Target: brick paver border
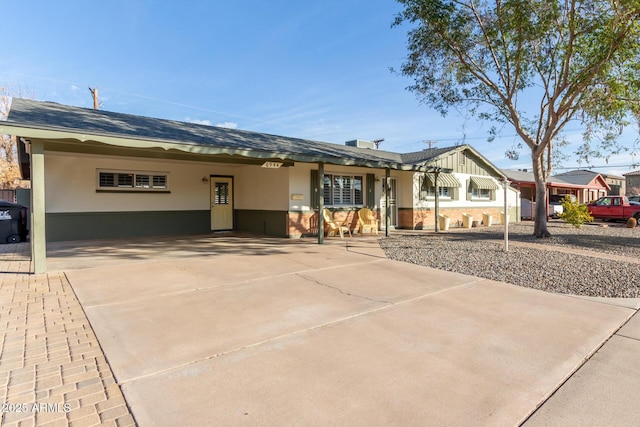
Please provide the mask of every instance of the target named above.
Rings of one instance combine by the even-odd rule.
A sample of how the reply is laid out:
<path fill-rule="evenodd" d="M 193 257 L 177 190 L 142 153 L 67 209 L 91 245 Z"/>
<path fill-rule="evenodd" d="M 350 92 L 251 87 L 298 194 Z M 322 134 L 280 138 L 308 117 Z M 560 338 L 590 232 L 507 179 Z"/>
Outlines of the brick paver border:
<path fill-rule="evenodd" d="M 48 427 L 61 426 L 135 426 L 135 422 L 84 312 L 64 274 L 56 273 L 37 275 L 30 274 L 28 243 L 0 245 L 0 383 L 1 425 L 9 427 L 38 426 Z"/>

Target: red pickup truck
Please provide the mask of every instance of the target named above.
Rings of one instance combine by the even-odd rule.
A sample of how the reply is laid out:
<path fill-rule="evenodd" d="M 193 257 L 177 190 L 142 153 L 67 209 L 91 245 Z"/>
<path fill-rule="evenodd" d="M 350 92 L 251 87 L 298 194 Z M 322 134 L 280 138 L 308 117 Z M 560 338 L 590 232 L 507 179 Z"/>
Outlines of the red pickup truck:
<path fill-rule="evenodd" d="M 632 205 L 626 196 L 605 196 L 587 205 L 591 215 L 596 219 L 626 220 L 632 217 L 640 221 L 640 205 Z"/>

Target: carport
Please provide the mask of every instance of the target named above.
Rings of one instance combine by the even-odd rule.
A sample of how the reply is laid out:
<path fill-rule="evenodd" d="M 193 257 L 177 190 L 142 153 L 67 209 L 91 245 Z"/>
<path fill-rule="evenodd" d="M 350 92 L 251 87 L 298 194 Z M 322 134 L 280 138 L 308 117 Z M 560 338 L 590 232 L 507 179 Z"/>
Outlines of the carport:
<path fill-rule="evenodd" d="M 325 164 L 342 168 L 364 168 L 384 174 L 385 202 L 384 223 L 389 224 L 390 210 L 388 197 L 391 171 L 433 171 L 433 167 L 417 163 L 403 163 L 401 154 L 265 134 L 73 107 L 47 102 L 13 99 L 8 120 L 0 123 L 0 133 L 13 135 L 18 139 L 19 155 L 23 177 L 31 180 L 31 219 L 30 236 L 34 269 L 36 273 L 46 272 L 46 249 L 49 233 L 45 224 L 56 218 L 55 232 L 64 234 L 64 230 L 82 229 L 88 232 L 121 228 L 134 231 L 155 227 L 145 235 L 162 235 L 161 230 L 169 224 L 183 224 L 188 233 L 194 234 L 194 224 L 200 224 L 199 232 L 204 232 L 208 222 L 207 213 L 213 218 L 214 204 L 229 205 L 234 216 L 232 180 L 214 188 L 214 178 L 223 180 L 230 178 L 223 173 L 211 173 L 204 167 L 211 164 L 224 171 L 233 165 L 252 167 L 252 171 L 294 167 L 296 163 L 317 166 L 315 187 L 304 208 L 306 217 L 317 216 L 316 230 L 323 230 L 322 206 Z M 182 182 L 182 194 L 207 190 L 202 184 L 211 184 L 211 206 L 183 209 L 175 204 L 185 203 L 166 185 L 170 178 L 184 179 L 179 173 L 155 168 L 170 168 L 169 162 L 180 163 L 182 170 L 203 169 L 203 174 L 189 177 L 188 183 Z M 288 176 L 270 185 L 268 192 L 286 201 L 300 197 L 301 193 L 290 193 L 289 187 L 309 189 L 309 175 Z M 290 221 L 287 209 L 265 209 L 261 205 L 246 209 L 248 221 Z M 85 210 L 56 206 L 55 213 L 48 210 L 54 199 L 52 185 L 57 196 L 82 206 Z M 374 204 L 372 197 L 376 176 L 367 173 L 367 205 Z M 136 195 L 110 205 L 108 201 L 128 193 Z M 234 229 L 233 225 L 215 225 L 211 218 L 211 229 Z M 268 182 L 260 175 L 254 178 L 256 183 Z M 78 173 L 86 162 L 93 162 L 92 166 Z M 104 206 L 103 211 L 94 211 L 95 203 Z M 323 243 L 323 234 L 316 231 L 319 243 Z M 214 196 L 219 187 L 223 197 Z M 155 161 L 148 171 L 144 165 Z M 51 173 L 52 163 L 57 168 Z M 105 163 L 118 166 L 100 166 Z"/>

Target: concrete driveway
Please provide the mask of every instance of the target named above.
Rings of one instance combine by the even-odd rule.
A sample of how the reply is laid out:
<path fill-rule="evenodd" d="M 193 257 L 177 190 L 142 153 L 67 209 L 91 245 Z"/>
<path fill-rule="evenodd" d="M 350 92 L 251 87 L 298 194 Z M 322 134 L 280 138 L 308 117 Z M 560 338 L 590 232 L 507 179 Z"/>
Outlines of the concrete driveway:
<path fill-rule="evenodd" d="M 636 312 L 628 307 L 548 293 L 388 260 L 373 238 L 331 239 L 324 245 L 284 239 L 226 238 L 175 241 L 168 246 L 116 247 L 112 249 L 71 248 L 59 247 L 49 250 L 49 268 L 64 270 L 88 317 L 137 422 L 142 426 L 214 425 L 516 425 L 524 420 Z"/>

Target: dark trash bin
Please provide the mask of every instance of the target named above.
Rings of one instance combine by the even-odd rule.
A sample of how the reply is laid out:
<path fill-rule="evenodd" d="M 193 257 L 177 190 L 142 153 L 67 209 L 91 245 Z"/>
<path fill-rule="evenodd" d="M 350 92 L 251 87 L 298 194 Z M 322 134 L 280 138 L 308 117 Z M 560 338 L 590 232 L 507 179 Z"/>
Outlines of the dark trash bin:
<path fill-rule="evenodd" d="M 21 205 L 0 200 L 0 243 L 17 243 L 26 240 L 28 232 L 27 225 L 27 208 Z"/>

